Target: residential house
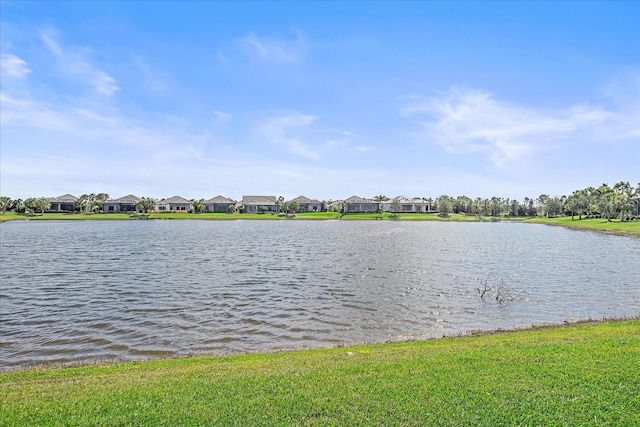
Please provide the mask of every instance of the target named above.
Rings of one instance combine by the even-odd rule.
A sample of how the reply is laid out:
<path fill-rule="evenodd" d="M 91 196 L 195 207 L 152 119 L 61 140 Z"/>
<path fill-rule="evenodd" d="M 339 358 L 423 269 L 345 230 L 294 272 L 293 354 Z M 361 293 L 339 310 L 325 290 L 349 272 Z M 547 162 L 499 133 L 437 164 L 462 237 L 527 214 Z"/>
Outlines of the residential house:
<path fill-rule="evenodd" d="M 634 216 L 640 216 L 640 196 L 636 196 L 632 198 L 632 200 L 635 204 L 634 211 Z"/>
<path fill-rule="evenodd" d="M 393 199 L 383 202 L 383 211 L 397 213 L 426 213 L 431 211 L 429 202 L 418 198 L 408 198 L 404 196 L 398 196 Z"/>
<path fill-rule="evenodd" d="M 277 212 L 277 200 L 275 196 L 248 196 L 244 195 L 242 201 L 242 205 L 244 209 L 244 212 L 250 213 L 267 212 Z"/>
<path fill-rule="evenodd" d="M 141 199 L 134 195 L 128 195 L 117 199 L 112 199 L 104 201 L 103 208 L 103 212 L 107 213 L 126 212 L 135 212 L 136 210 L 135 203 Z"/>
<path fill-rule="evenodd" d="M 51 204 L 50 211 L 66 212 L 75 212 L 75 203 L 77 199 L 76 197 L 70 194 L 66 194 L 58 197 L 47 198 Z"/>
<path fill-rule="evenodd" d="M 345 214 L 350 213 L 373 213 L 378 212 L 380 207 L 380 203 L 373 200 L 369 199 L 362 198 L 358 196 L 353 196 L 343 201 L 343 211 Z"/>
<path fill-rule="evenodd" d="M 320 212 L 324 211 L 324 203 L 319 201 L 315 199 L 310 199 L 304 196 L 300 196 L 293 199 L 292 202 L 298 202 L 299 207 L 297 212 Z"/>
<path fill-rule="evenodd" d="M 185 212 L 191 210 L 192 206 L 190 201 L 179 196 L 174 196 L 167 199 L 163 199 L 156 204 L 154 209 L 157 211 L 172 211 Z"/>
<path fill-rule="evenodd" d="M 229 213 L 231 206 L 235 206 L 236 202 L 228 198 L 219 195 L 203 202 L 202 202 L 205 207 L 205 212 L 210 212 Z"/>

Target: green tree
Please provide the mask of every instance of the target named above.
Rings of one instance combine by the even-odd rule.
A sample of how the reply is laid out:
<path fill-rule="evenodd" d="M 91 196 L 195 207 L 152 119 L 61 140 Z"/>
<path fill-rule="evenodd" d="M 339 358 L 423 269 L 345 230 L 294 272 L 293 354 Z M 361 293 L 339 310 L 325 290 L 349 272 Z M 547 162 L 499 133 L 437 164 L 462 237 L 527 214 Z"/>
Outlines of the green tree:
<path fill-rule="evenodd" d="M 445 217 L 449 215 L 452 211 L 453 205 L 451 197 L 446 195 L 440 195 L 436 200 L 438 211 L 440 215 Z"/>
<path fill-rule="evenodd" d="M 548 218 L 547 204 L 548 204 L 550 200 L 550 196 L 545 194 L 541 194 L 536 200 L 537 206 L 537 215 L 540 216 L 547 216 Z"/>
<path fill-rule="evenodd" d="M 280 213 L 280 209 L 285 200 L 286 199 L 282 196 L 278 196 L 276 202 L 276 213 Z M 260 211 L 260 206 L 259 209 Z"/>
<path fill-rule="evenodd" d="M 25 200 L 24 201 L 24 205 L 30 214 L 32 214 L 39 208 L 38 199 L 32 197 Z"/>
<path fill-rule="evenodd" d="M 402 206 L 398 197 L 395 197 L 392 201 L 390 206 L 391 210 L 393 213 L 393 218 L 398 218 L 398 213 L 402 210 Z"/>
<path fill-rule="evenodd" d="M 600 216 L 607 219 L 608 222 L 611 222 L 611 218 L 617 213 L 617 198 L 615 192 L 606 184 L 602 184 L 597 190 L 597 208 L 600 212 Z"/>
<path fill-rule="evenodd" d="M 586 207 L 586 201 L 585 194 L 584 190 L 576 190 L 568 197 L 567 202 L 567 208 L 570 210 L 573 221 L 575 213 L 577 213 L 580 221 L 582 218 L 582 214 Z"/>
<path fill-rule="evenodd" d="M 11 198 L 5 196 L 1 196 L 3 197 L 0 197 L 0 209 L 2 212 L 3 215 L 7 210 L 11 208 L 12 204 L 12 202 Z"/>
<path fill-rule="evenodd" d="M 299 202 L 297 201 L 287 201 L 282 204 L 282 211 L 287 214 L 292 214 L 296 213 L 299 209 Z"/>
<path fill-rule="evenodd" d="M 109 199 L 109 195 L 106 193 L 91 193 L 81 195 L 76 201 L 76 206 L 80 213 L 93 213 L 99 211 L 102 207 L 105 201 Z"/>
<path fill-rule="evenodd" d="M 193 200 L 192 198 L 191 202 L 192 210 L 193 213 L 200 213 L 204 212 L 205 208 L 205 205 L 201 202 L 203 201 Z"/>
<path fill-rule="evenodd" d="M 26 207 L 23 200 L 21 199 L 15 199 L 12 204 L 11 209 L 17 213 L 25 213 L 26 209 Z"/>
<path fill-rule="evenodd" d="M 389 199 L 387 196 L 383 195 L 375 195 L 372 200 L 378 202 L 378 213 L 382 213 L 383 209 L 382 203 L 389 200 Z"/>
<path fill-rule="evenodd" d="M 557 216 L 562 214 L 563 210 L 562 202 L 560 198 L 556 197 L 553 197 L 548 200 L 546 209 L 546 213 L 547 217 L 551 216 L 552 217 L 557 217 Z"/>
<path fill-rule="evenodd" d="M 617 207 L 619 211 L 619 218 L 621 222 L 625 220 L 633 211 L 634 203 L 632 198 L 634 194 L 634 190 L 631 186 L 629 182 L 624 182 L 620 181 L 614 185 L 613 189 L 616 194 L 617 203 Z"/>
<path fill-rule="evenodd" d="M 36 199 L 36 205 L 38 210 L 40 210 L 42 215 L 44 215 L 45 210 L 49 210 L 51 208 L 51 204 L 48 198 L 42 197 L 38 199 Z"/>
<path fill-rule="evenodd" d="M 144 213 L 148 213 L 154 209 L 156 202 L 156 200 L 152 198 L 148 198 L 144 197 L 134 203 L 134 205 L 137 211 Z"/>

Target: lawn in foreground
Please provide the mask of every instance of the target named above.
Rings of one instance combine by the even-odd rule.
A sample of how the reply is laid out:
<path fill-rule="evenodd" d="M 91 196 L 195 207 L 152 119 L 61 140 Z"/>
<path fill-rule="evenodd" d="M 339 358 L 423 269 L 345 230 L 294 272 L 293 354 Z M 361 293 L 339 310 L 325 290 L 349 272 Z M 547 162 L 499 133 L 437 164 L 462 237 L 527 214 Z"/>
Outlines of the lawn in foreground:
<path fill-rule="evenodd" d="M 505 333 L 484 336 L 306 351 L 217 357 L 205 357 L 0 373 L 0 425 L 14 426 L 35 425 L 383 425 L 640 425 L 640 319 Z"/>

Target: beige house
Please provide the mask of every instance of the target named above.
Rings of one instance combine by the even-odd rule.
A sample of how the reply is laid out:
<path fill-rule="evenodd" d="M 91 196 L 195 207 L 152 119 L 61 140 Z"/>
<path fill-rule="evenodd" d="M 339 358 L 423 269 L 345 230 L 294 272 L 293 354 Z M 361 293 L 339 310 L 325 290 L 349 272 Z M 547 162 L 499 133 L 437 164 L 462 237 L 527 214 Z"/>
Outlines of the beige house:
<path fill-rule="evenodd" d="M 380 207 L 380 203 L 370 199 L 362 198 L 358 196 L 353 196 L 343 201 L 343 211 L 345 214 L 352 213 L 373 213 L 378 212 Z"/>
<path fill-rule="evenodd" d="M 136 210 L 135 203 L 141 199 L 134 195 L 128 195 L 117 199 L 106 200 L 103 205 L 103 212 L 107 213 L 124 212 L 135 212 Z"/>
<path fill-rule="evenodd" d="M 426 213 L 432 211 L 429 202 L 416 198 L 410 198 L 403 196 L 399 196 L 382 203 L 383 211 L 387 212 L 402 213 Z"/>
<path fill-rule="evenodd" d="M 154 209 L 157 211 L 185 212 L 191 210 L 192 206 L 190 201 L 179 196 L 173 196 L 173 197 L 162 200 L 156 204 Z"/>
<path fill-rule="evenodd" d="M 68 212 L 75 212 L 75 203 L 77 199 L 76 197 L 70 194 L 66 194 L 61 196 L 57 197 L 48 198 L 48 200 L 51 204 L 50 211 Z"/>
<path fill-rule="evenodd" d="M 235 206 L 236 202 L 228 198 L 219 195 L 203 202 L 202 202 L 205 207 L 205 212 L 211 212 L 228 213 L 231 206 Z"/>
<path fill-rule="evenodd" d="M 304 196 L 300 196 L 292 200 L 292 202 L 298 202 L 299 205 L 298 212 L 320 212 L 324 211 L 324 203 L 315 199 L 310 199 Z"/>
<path fill-rule="evenodd" d="M 244 195 L 242 201 L 242 205 L 246 213 L 273 212 L 277 212 L 277 198 L 274 196 L 250 196 Z"/>

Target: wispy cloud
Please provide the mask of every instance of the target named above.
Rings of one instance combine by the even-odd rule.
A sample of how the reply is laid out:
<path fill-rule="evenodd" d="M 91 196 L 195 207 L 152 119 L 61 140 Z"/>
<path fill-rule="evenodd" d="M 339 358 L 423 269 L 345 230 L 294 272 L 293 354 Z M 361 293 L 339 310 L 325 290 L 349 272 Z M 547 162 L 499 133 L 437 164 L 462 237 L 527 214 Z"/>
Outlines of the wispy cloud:
<path fill-rule="evenodd" d="M 97 92 L 104 95 L 112 95 L 120 89 L 115 79 L 95 66 L 91 60 L 92 51 L 86 47 L 68 46 L 62 46 L 51 34 L 42 33 L 41 38 L 46 47 L 57 57 L 60 70 L 65 74 L 71 75 L 75 77 L 80 77 L 80 80 L 91 86 Z"/>
<path fill-rule="evenodd" d="M 214 111 L 214 118 L 213 122 L 214 126 L 220 126 L 228 122 L 232 119 L 232 115 L 222 112 L 218 111 Z"/>
<path fill-rule="evenodd" d="M 303 58 L 307 48 L 306 40 L 301 32 L 294 32 L 294 38 L 281 38 L 262 36 L 258 36 L 255 32 L 250 32 L 245 36 L 237 40 L 238 46 L 250 57 L 255 58 L 263 61 L 275 63 L 294 63 L 298 62 Z"/>
<path fill-rule="evenodd" d="M 550 149 L 555 144 L 569 138 L 614 125 L 621 120 L 621 115 L 598 106 L 580 105 L 558 110 L 525 107 L 498 100 L 488 92 L 454 89 L 442 96 L 423 99 L 412 97 L 410 102 L 400 111 L 403 115 L 418 119 L 424 130 L 423 137 L 435 141 L 446 151 L 459 154 L 470 153 L 482 153 L 487 155 L 493 165 L 500 167 L 540 150 Z"/>
<path fill-rule="evenodd" d="M 309 144 L 302 141 L 302 136 L 317 119 L 314 115 L 306 115 L 296 111 L 286 111 L 268 119 L 259 125 L 256 131 L 259 137 L 263 137 L 273 144 L 284 148 L 288 151 L 299 156 L 314 159 L 319 158 L 319 152 L 311 147 Z"/>
<path fill-rule="evenodd" d="M 2 54 L 0 57 L 0 69 L 2 76 L 7 77 L 11 77 L 21 79 L 26 77 L 31 71 L 28 67 L 26 61 L 15 55 L 11 54 Z"/>

